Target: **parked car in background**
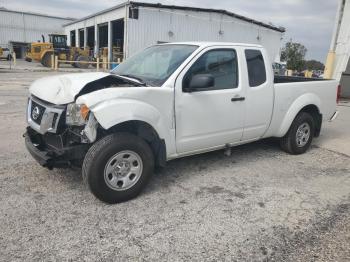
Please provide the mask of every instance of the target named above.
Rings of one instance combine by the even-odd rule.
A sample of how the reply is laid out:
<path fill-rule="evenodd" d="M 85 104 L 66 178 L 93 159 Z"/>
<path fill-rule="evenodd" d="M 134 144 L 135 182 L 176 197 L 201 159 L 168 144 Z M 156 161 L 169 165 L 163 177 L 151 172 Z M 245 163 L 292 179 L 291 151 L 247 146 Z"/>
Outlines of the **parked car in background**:
<path fill-rule="evenodd" d="M 276 62 L 272 64 L 273 70 L 275 75 L 285 75 L 286 73 L 286 65 L 284 64 L 278 63 Z"/>
<path fill-rule="evenodd" d="M 322 78 L 323 78 L 324 71 L 322 70 L 314 70 L 313 73 L 313 77 Z"/>
<path fill-rule="evenodd" d="M 40 164 L 49 169 L 77 165 L 82 167 L 83 179 L 97 198 L 109 203 L 125 201 L 137 196 L 146 185 L 156 166 L 165 166 L 166 161 L 182 157 L 230 147 L 270 137 L 278 137 L 283 150 L 291 154 L 302 154 L 309 148 L 313 138 L 319 136 L 322 122 L 336 118 L 337 81 L 279 76 L 274 76 L 268 54 L 262 46 L 258 45 L 227 43 L 205 43 L 190 42 L 167 44 L 152 46 L 126 60 L 109 73 L 91 73 L 71 74 L 48 77 L 35 81 L 31 86 L 27 109 L 27 121 L 28 125 L 25 135 L 25 144 L 30 153 Z"/>
<path fill-rule="evenodd" d="M 0 52 L 0 59 L 12 60 L 10 59 L 12 58 L 11 53 L 9 48 L 1 48 L 0 46 L 1 51 Z"/>

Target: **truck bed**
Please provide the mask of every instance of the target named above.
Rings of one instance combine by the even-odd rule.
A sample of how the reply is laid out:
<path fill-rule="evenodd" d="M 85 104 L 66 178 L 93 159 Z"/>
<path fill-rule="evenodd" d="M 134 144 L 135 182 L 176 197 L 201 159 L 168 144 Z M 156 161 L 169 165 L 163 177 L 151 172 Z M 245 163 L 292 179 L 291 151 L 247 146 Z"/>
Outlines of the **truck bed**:
<path fill-rule="evenodd" d="M 284 83 L 297 82 L 301 82 L 318 81 L 324 81 L 329 79 L 317 78 L 310 78 L 294 76 L 285 76 L 275 75 L 274 78 L 274 83 Z"/>
<path fill-rule="evenodd" d="M 335 112 L 337 91 L 337 81 L 335 80 L 314 78 L 291 77 L 278 76 L 275 80 L 274 89 L 274 99 L 275 103 L 273 111 L 273 117 L 271 122 L 269 131 L 265 135 L 267 137 L 284 135 L 285 130 L 281 130 L 281 125 L 287 114 L 294 110 L 296 113 L 302 109 L 299 105 L 303 105 L 305 100 L 310 101 L 312 100 L 314 105 L 317 106 L 323 117 L 323 121 L 329 120 Z M 294 118 L 295 114 L 291 114 Z"/>

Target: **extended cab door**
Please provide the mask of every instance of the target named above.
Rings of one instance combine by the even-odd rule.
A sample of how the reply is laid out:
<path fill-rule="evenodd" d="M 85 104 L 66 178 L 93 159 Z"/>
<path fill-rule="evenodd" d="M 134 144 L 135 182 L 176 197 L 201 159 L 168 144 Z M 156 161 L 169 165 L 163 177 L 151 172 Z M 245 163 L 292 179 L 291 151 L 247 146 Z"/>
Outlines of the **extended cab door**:
<path fill-rule="evenodd" d="M 207 48 L 203 50 L 187 65 L 177 78 L 175 86 L 175 104 L 176 126 L 176 145 L 178 154 L 183 154 L 222 147 L 226 144 L 239 142 L 242 136 L 244 123 L 245 105 L 244 89 L 241 82 L 241 64 L 239 51 L 236 47 L 223 47 Z M 214 77 L 214 84 L 205 90 L 191 90 L 191 92 L 186 89 L 195 75 L 209 75 Z"/>
<path fill-rule="evenodd" d="M 265 51 L 261 48 L 249 48 L 244 49 L 244 56 L 246 61 L 245 66 L 248 74 L 245 74 L 247 84 L 246 91 L 246 113 L 244 131 L 242 140 L 246 141 L 258 139 L 262 137 L 270 125 L 274 103 L 274 96 L 273 77 L 272 66 L 268 59 Z"/>

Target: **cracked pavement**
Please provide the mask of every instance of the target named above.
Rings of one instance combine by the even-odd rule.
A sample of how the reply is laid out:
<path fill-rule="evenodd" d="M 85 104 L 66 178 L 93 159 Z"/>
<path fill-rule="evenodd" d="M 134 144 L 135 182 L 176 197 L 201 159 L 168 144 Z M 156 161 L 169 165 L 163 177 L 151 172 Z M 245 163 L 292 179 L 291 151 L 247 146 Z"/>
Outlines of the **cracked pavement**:
<path fill-rule="evenodd" d="M 39 166 L 26 152 L 22 137 L 25 127 L 25 107 L 27 99 L 28 85 L 36 78 L 58 73 L 2 70 L 0 76 L 0 261 L 59 261 L 63 260 L 86 261 L 350 261 L 350 151 L 350 102 L 339 105 L 340 116 L 334 123 L 325 123 L 321 137 L 315 140 L 311 149 L 305 155 L 291 156 L 281 151 L 274 139 L 267 140 L 233 148 L 231 156 L 224 156 L 223 150 L 171 161 L 166 168 L 156 172 L 145 191 L 135 200 L 115 205 L 107 205 L 94 198 L 83 184 L 80 170 L 57 169 L 50 171 Z"/>

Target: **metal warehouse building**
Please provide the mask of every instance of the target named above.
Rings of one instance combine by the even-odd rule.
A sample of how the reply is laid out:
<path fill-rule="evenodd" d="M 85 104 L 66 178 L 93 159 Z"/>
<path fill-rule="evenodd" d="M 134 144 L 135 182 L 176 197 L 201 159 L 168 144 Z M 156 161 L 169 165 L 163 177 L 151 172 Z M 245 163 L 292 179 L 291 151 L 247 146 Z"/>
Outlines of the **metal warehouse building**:
<path fill-rule="evenodd" d="M 48 34 L 53 33 L 64 33 L 62 25 L 75 20 L 70 18 L 64 18 L 34 13 L 16 11 L 0 8 L 0 46 L 4 47 L 8 47 L 16 53 L 17 57 L 21 58 L 24 57 L 26 47 L 29 43 L 38 41 L 38 40 L 42 41 L 42 36 L 43 34 L 48 42 Z"/>
<path fill-rule="evenodd" d="M 273 59 L 279 61 L 281 42 L 285 29 L 261 22 L 230 12 L 222 10 L 177 6 L 136 2 L 127 2 L 64 25 L 65 31 L 68 37 L 68 44 L 73 46 L 88 47 L 94 50 L 95 54 L 100 52 L 102 48 L 108 48 L 108 54 L 109 58 L 115 61 L 115 53 L 122 53 L 124 58 L 130 56 L 146 47 L 157 43 L 187 41 L 213 41 L 238 42 L 260 44 L 266 48 Z"/>

